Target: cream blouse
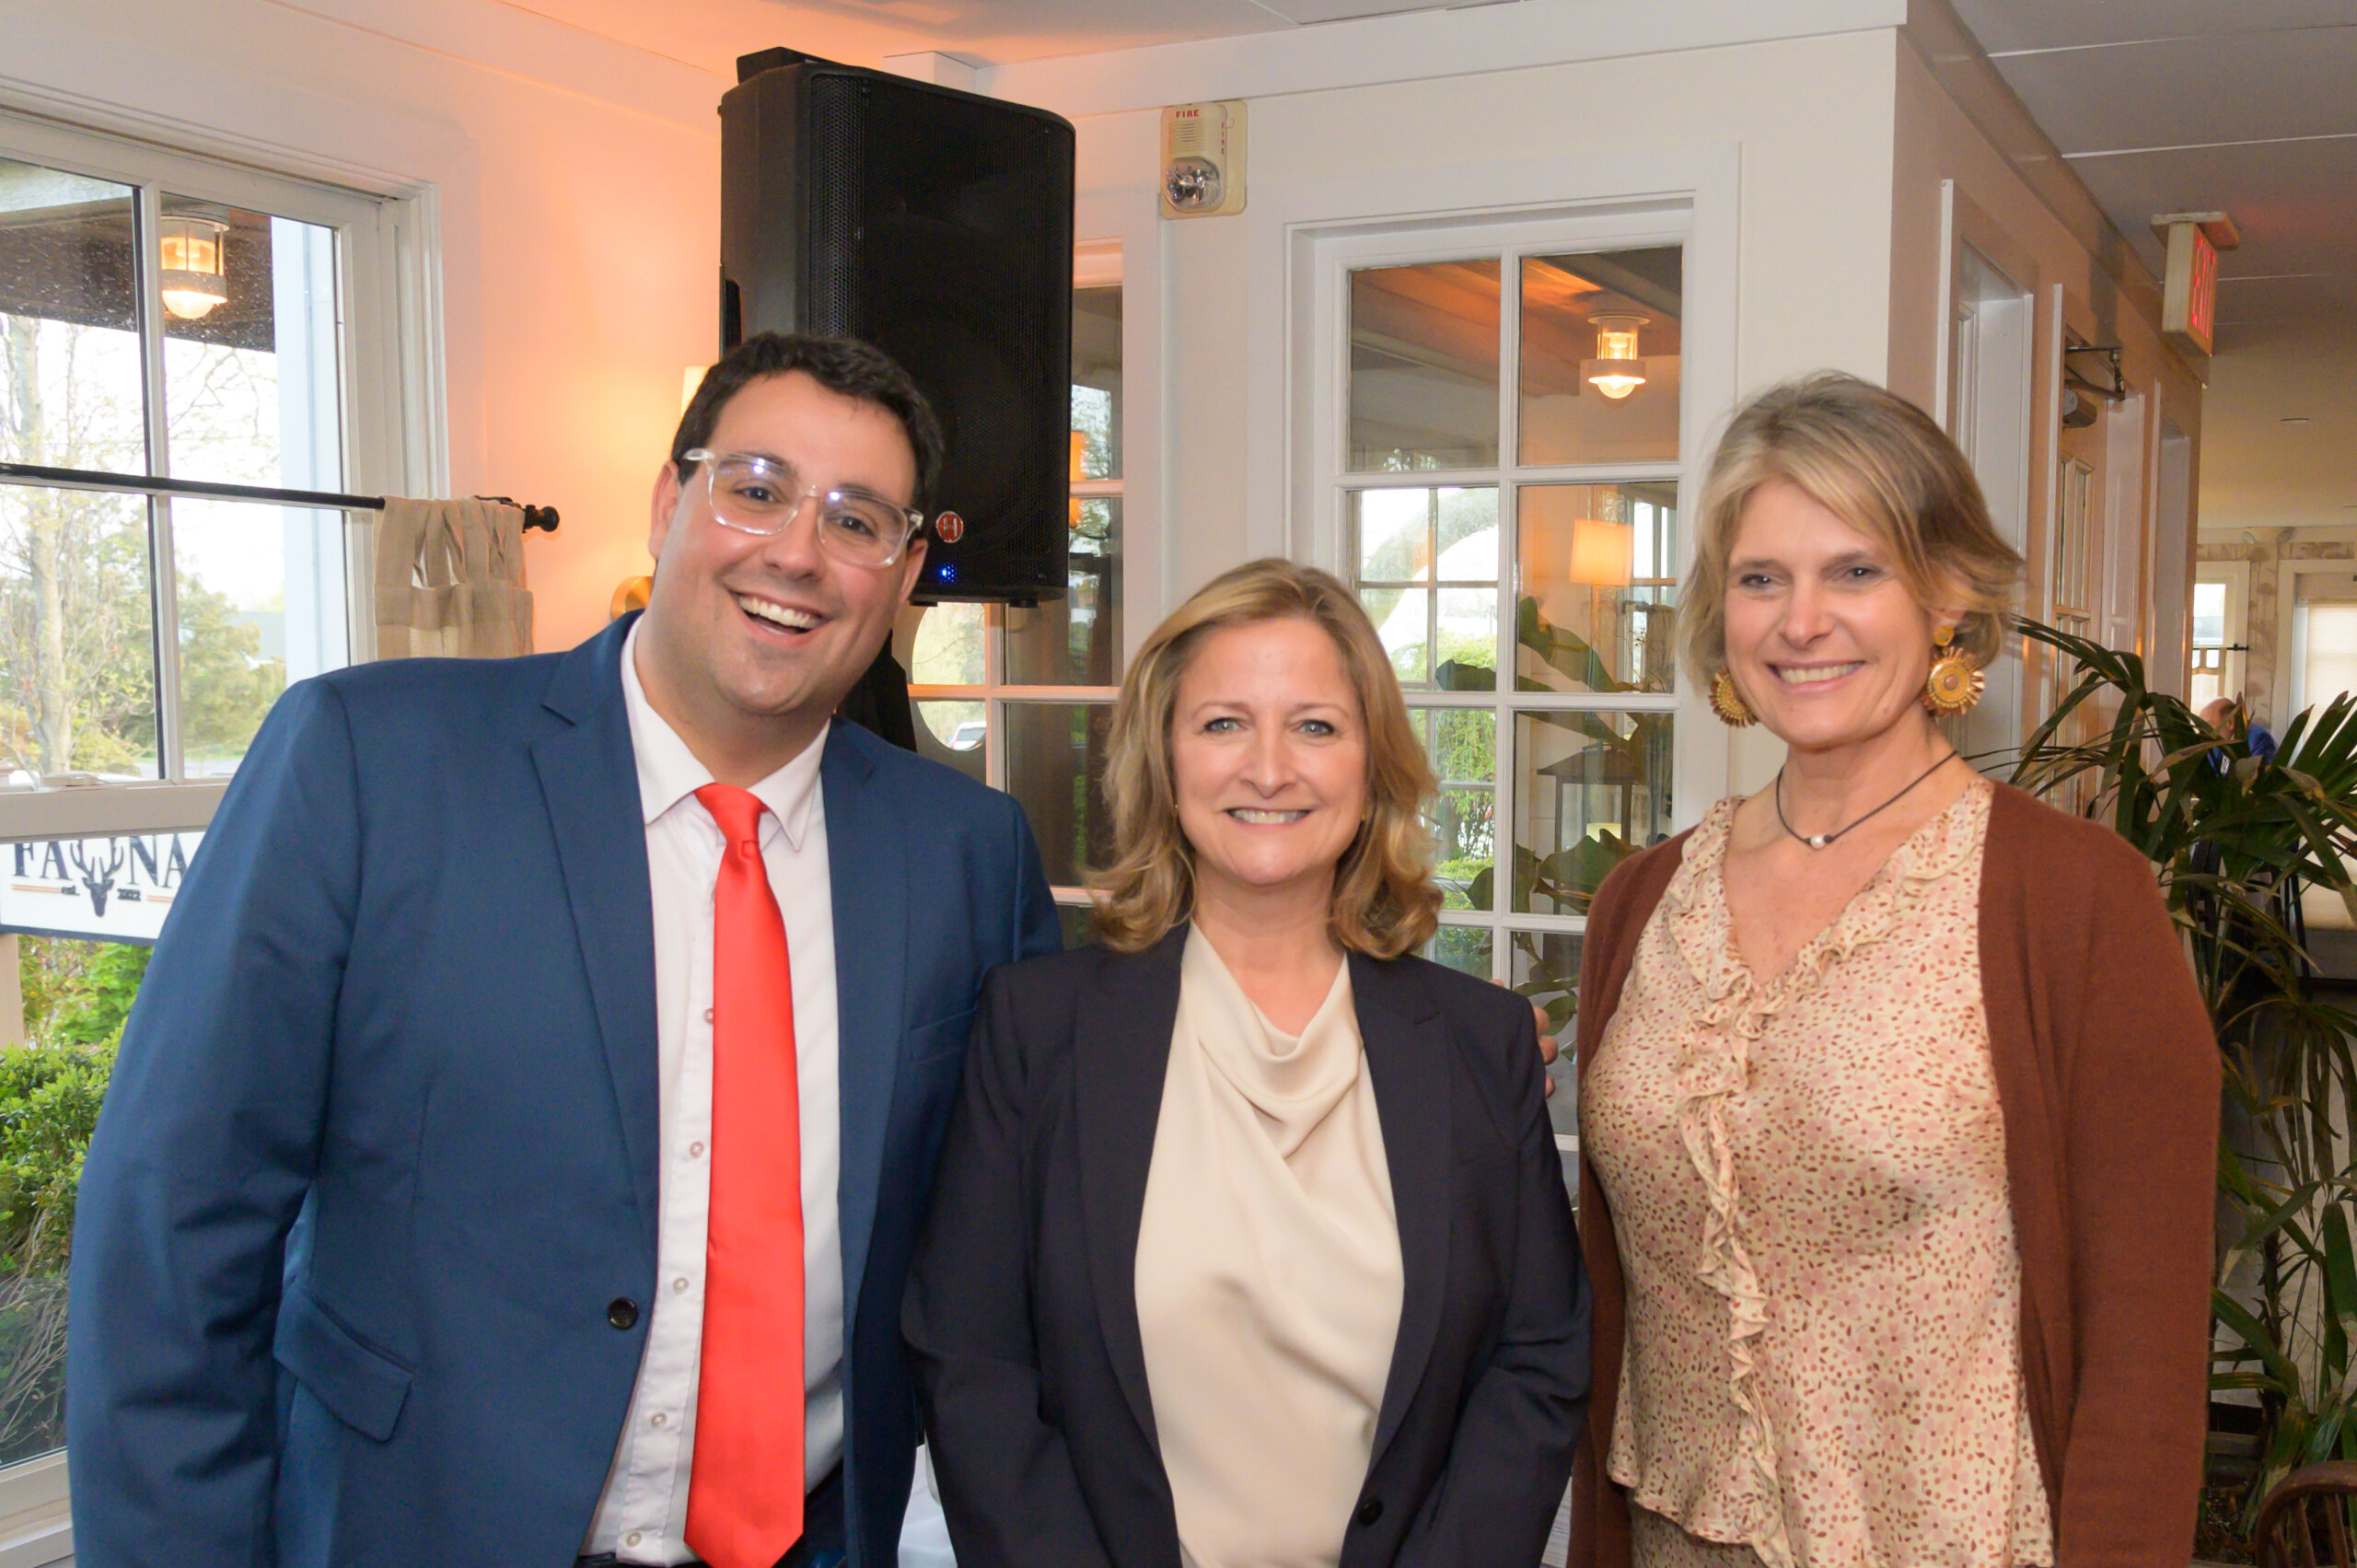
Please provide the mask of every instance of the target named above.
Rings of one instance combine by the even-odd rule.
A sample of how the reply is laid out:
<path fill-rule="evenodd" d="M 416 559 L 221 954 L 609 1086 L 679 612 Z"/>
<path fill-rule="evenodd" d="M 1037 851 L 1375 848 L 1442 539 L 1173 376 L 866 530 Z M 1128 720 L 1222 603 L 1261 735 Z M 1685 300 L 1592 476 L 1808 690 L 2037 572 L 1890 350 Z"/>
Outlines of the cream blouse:
<path fill-rule="evenodd" d="M 1771 980 L 1753 976 L 1735 947 L 1722 874 L 1735 801 L 1712 807 L 1641 937 L 1626 992 L 1586 1079 L 1582 1134 L 1608 1201 L 1628 1284 L 1627 1347 L 1608 1472 L 1631 1493 L 1636 1568 L 1995 1568 L 2054 1562 L 2051 1521 L 2033 1448 L 2018 1351 L 2021 1278 L 1980 972 L 1978 899 L 1991 791 L 1980 784 L 1908 840 L 1834 921 Z"/>
<path fill-rule="evenodd" d="M 1358 1030 L 1347 962 L 1300 1037 L 1283 1035 L 1251 1003 L 1200 931 L 1191 931 L 1183 955 L 1179 1002 L 1144 1205 L 1134 1279 L 1151 1402 L 1186 1568 L 1333 1568 L 1364 1480 L 1401 1310 L 1402 1264 L 1382 1132 Z"/>

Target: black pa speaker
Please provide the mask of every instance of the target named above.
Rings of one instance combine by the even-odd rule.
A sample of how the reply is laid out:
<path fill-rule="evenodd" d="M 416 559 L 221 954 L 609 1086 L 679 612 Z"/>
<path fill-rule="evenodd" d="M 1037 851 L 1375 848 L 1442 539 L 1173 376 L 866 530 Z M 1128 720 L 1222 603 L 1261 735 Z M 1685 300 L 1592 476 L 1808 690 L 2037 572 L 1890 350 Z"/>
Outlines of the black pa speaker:
<path fill-rule="evenodd" d="M 1066 593 L 1074 131 L 1066 120 L 1041 110 L 776 49 L 739 60 L 740 83 L 722 97 L 722 345 L 761 331 L 853 335 L 881 347 L 911 373 L 940 417 L 947 442 L 942 478 L 925 504 L 939 520 L 915 599 L 1033 602 Z"/>

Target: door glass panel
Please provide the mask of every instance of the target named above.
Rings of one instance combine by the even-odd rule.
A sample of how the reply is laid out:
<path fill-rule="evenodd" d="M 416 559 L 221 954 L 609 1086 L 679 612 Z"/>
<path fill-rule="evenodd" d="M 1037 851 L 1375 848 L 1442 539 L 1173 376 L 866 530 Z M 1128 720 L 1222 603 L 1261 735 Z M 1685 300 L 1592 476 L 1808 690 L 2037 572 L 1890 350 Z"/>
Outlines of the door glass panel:
<path fill-rule="evenodd" d="M 941 603 L 907 612 L 919 616 L 907 665 L 911 684 L 936 686 L 979 686 L 984 683 L 986 668 L 985 641 L 987 634 L 986 606 L 977 603 Z"/>
<path fill-rule="evenodd" d="M 1005 704 L 1007 788 L 1026 812 L 1040 848 L 1047 878 L 1053 887 L 1081 885 L 1089 869 L 1106 865 L 1109 858 L 1110 819 L 1101 788 L 1112 710 L 1110 703 L 1015 703 Z"/>
<path fill-rule="evenodd" d="M 1114 498 L 1074 498 L 1070 503 L 1073 519 L 1069 540 L 1067 598 L 1033 606 L 1009 606 L 1004 614 L 1006 681 L 1015 685 L 1110 686 L 1119 684 L 1120 670 L 1120 500 Z"/>
<path fill-rule="evenodd" d="M 1345 466 L 1353 472 L 1376 472 L 1481 466 L 1497 461 L 1501 266 L 1492 259 L 1358 270 L 1350 274 L 1350 425 Z"/>
<path fill-rule="evenodd" d="M 1497 492 L 1493 486 L 1443 486 L 1356 492 L 1351 496 L 1362 603 L 1376 626 L 1401 682 L 1410 687 L 1460 691 L 1494 690 L 1496 660 L 1496 587 L 1499 560 Z"/>
<path fill-rule="evenodd" d="M 1666 836 L 1669 820 L 1672 714 L 1663 712 L 1525 711 L 1515 714 L 1515 868 L 1509 909 L 1513 912 L 1582 916 L 1605 875 L 1634 848 L 1645 847 Z"/>
<path fill-rule="evenodd" d="M 1578 934 L 1511 932 L 1513 989 L 1546 1009 L 1551 1032 L 1556 1034 L 1562 1051 L 1548 1072 L 1556 1086 L 1547 1106 L 1553 1131 L 1559 1138 L 1577 1139 L 1577 1078 L 1572 1036 L 1583 941 Z M 1568 1156 L 1565 1161 L 1567 1179 L 1576 1193 L 1576 1174 Z"/>
<path fill-rule="evenodd" d="M 1682 300 L 1682 250 L 1675 246 L 1608 252 L 1524 257 L 1521 264 L 1520 418 L 1522 463 L 1543 464 L 1674 460 L 1678 457 Z"/>
<path fill-rule="evenodd" d="M 1676 539 L 1676 485 L 1666 483 L 1523 486 L 1517 494 L 1519 532 L 1516 640 L 1516 690 L 1575 692 L 1668 691 L 1673 684 Z"/>
<path fill-rule="evenodd" d="M 157 772 L 147 505 L 143 497 L 0 484 L 0 745 L 11 784 L 27 784 L 70 772 L 116 779 L 154 779 Z"/>
<path fill-rule="evenodd" d="M 1411 709 L 1411 718 L 1424 744 L 1440 786 L 1427 814 L 1434 840 L 1435 877 L 1445 894 L 1446 909 L 1492 909 L 1495 828 L 1496 718 L 1492 709 Z"/>
<path fill-rule="evenodd" d="M 912 703 L 918 722 L 915 726 L 919 754 L 958 771 L 977 783 L 986 783 L 985 760 L 986 706 L 981 701 L 924 701 Z"/>
<path fill-rule="evenodd" d="M 145 411 L 137 319 L 133 191 L 127 187 L 0 157 L 0 461 L 128 473 L 145 472 L 146 461 Z"/>
<path fill-rule="evenodd" d="M 1434 962 L 1486 981 L 1492 973 L 1492 933 L 1486 927 L 1446 925 L 1439 926 L 1424 950 L 1423 956 Z"/>

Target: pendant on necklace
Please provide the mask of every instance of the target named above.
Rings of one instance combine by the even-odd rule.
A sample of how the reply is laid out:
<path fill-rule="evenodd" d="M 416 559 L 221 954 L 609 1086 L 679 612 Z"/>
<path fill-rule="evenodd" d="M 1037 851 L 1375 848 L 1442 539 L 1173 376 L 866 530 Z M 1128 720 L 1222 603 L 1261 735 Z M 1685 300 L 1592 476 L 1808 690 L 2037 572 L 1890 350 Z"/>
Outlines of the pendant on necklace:
<path fill-rule="evenodd" d="M 1806 837 L 1803 842 L 1811 849 L 1820 851 L 1828 847 L 1832 841 L 1831 835 L 1820 834 Z"/>

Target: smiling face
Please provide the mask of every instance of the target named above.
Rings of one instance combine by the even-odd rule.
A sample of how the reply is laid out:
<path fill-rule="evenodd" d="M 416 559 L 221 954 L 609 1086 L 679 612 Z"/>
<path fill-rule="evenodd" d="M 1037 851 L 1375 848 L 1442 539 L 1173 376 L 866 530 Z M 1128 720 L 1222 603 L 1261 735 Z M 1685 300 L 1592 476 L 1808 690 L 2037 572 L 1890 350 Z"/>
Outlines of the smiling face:
<path fill-rule="evenodd" d="M 1220 628 L 1202 636 L 1180 679 L 1169 732 L 1174 784 L 1180 827 L 1194 852 L 1197 897 L 1234 905 L 1287 892 L 1329 896 L 1336 865 L 1358 831 L 1368 805 L 1366 734 L 1359 699 L 1339 648 L 1323 628 L 1305 619 L 1290 618 Z"/>
<path fill-rule="evenodd" d="M 1744 509 L 1730 556 L 1724 610 L 1727 664 L 1747 703 L 1769 730 L 1798 750 L 1828 749 L 1874 741 L 1912 718 L 1927 724 L 1917 703 L 1931 665 L 1934 619 L 1899 575 L 1893 552 L 1796 487 L 1772 480 L 1756 490 Z"/>
<path fill-rule="evenodd" d="M 724 527 L 714 518 L 701 469 L 684 479 L 668 463 L 654 490 L 649 548 L 657 560 L 648 605 L 639 633 L 638 670 L 654 706 L 723 783 L 755 783 L 807 747 L 879 651 L 922 567 L 926 549 L 921 538 L 891 567 L 864 568 L 844 563 L 819 547 L 816 504 L 802 506 L 780 534 L 763 537 Z M 906 505 L 917 484 L 913 450 L 898 419 L 883 407 L 832 392 L 808 375 L 795 372 L 756 379 L 737 392 L 722 410 L 708 446 L 714 453 L 760 455 L 790 466 L 807 485 L 865 489 Z"/>

